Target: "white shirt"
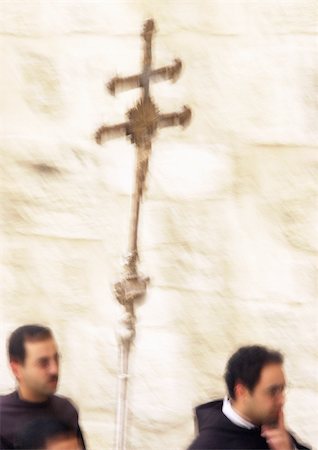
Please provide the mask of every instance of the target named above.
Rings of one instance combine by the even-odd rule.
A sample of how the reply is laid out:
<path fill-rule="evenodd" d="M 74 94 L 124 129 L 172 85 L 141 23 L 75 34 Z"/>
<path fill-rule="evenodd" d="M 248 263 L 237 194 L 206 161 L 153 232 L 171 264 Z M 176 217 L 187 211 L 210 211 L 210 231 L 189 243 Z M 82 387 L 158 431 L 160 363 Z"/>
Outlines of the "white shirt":
<path fill-rule="evenodd" d="M 229 399 L 225 396 L 223 403 L 222 411 L 225 416 L 233 423 L 238 426 L 249 429 L 255 428 L 255 425 L 240 416 L 233 408 L 231 404 Z"/>

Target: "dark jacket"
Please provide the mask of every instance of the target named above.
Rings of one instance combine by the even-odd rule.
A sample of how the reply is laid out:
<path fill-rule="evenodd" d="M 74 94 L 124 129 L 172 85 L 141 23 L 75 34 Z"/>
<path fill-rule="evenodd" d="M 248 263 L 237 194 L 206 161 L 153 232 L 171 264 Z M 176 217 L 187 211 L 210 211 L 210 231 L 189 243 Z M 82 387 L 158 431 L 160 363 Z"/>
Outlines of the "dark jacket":
<path fill-rule="evenodd" d="M 233 423 L 223 414 L 222 410 L 223 400 L 218 400 L 201 405 L 196 408 L 196 414 L 199 434 L 187 450 L 258 450 L 269 449 L 266 440 L 261 435 L 261 428 L 257 427 L 249 429 L 238 426 Z M 291 435 L 292 440 L 296 449 L 303 450 L 311 450 L 301 444 Z"/>
<path fill-rule="evenodd" d="M 77 434 L 85 450 L 85 445 L 78 422 L 78 412 L 71 402 L 65 397 L 54 395 L 50 396 L 47 401 L 39 403 L 28 402 L 20 399 L 17 390 L 10 394 L 0 396 L 0 450 L 7 450 L 16 448 L 16 444 L 19 439 L 19 433 L 33 420 L 39 418 L 55 418 L 70 426 Z"/>

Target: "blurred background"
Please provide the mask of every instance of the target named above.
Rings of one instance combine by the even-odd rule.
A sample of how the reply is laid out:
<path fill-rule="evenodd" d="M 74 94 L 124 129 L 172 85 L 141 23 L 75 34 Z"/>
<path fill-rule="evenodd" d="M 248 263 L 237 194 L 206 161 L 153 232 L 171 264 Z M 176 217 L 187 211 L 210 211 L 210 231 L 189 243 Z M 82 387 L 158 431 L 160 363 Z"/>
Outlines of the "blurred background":
<path fill-rule="evenodd" d="M 101 124 L 121 123 L 141 93 L 137 89 L 111 97 L 104 86 L 114 75 L 131 75 L 140 72 L 142 52 L 141 32 L 144 20 L 154 18 L 157 30 L 153 43 L 154 68 L 172 63 L 174 57 L 183 60 L 183 71 L 175 85 L 167 81 L 151 86 L 152 96 L 162 113 L 180 111 L 185 103 L 192 108 L 193 120 L 186 130 L 177 127 L 161 130 L 154 142 L 139 231 L 141 271 L 151 279 L 145 303 L 137 309 L 137 334 L 132 354 L 129 394 L 129 449 L 184 450 L 194 437 L 193 408 L 198 404 L 224 395 L 223 373 L 226 360 L 239 345 L 257 343 L 280 349 L 285 355 L 289 388 L 285 413 L 289 427 L 317 449 L 318 435 L 318 283 L 318 127 L 317 70 L 318 0 L 77 1 L 73 0 L 0 1 L 1 59 L 0 86 L 1 107 L 0 162 L 1 214 L 0 393 L 7 393 L 15 386 L 6 358 L 6 338 L 19 325 L 36 322 L 52 326 L 63 356 L 59 393 L 71 397 L 79 407 L 81 423 L 90 450 L 112 449 L 114 440 L 118 352 L 115 332 L 121 311 L 112 293 L 112 284 L 118 280 L 128 241 L 129 210 L 134 174 L 134 147 L 124 138 L 96 145 L 92 135 Z"/>

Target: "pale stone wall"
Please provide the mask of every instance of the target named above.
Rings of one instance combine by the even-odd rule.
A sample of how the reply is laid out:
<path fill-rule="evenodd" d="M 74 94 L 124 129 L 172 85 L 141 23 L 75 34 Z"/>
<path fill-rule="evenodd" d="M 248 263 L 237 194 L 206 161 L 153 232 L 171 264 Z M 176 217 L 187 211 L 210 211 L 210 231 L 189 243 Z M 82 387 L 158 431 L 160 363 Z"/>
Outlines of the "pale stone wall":
<path fill-rule="evenodd" d="M 238 345 L 257 342 L 278 347 L 286 354 L 286 369 L 290 385 L 286 410 L 288 424 L 300 435 L 317 447 L 318 361 L 317 255 L 318 251 L 318 159 L 317 47 L 318 0 L 94 1 L 0 1 L 1 52 L 0 91 L 1 103 L 1 324 L 0 351 L 1 363 L 0 392 L 7 392 L 15 385 L 6 364 L 5 341 L 10 330 L 27 322 L 42 322 L 53 327 L 63 354 L 61 393 L 72 397 L 81 410 L 81 423 L 91 450 L 113 448 L 116 390 L 117 348 L 115 334 L 119 311 L 110 289 L 118 276 L 127 241 L 129 202 L 133 173 L 133 150 L 127 140 L 108 141 L 102 149 L 93 142 L 92 135 L 101 122 L 118 123 L 139 94 L 137 90 L 112 97 L 104 90 L 104 83 L 117 73 L 128 75 L 139 71 L 141 43 L 139 35 L 144 19 L 154 17 L 158 30 L 154 43 L 154 55 L 157 68 L 180 56 L 184 64 L 183 74 L 176 84 L 163 83 L 153 86 L 153 94 L 163 113 L 180 110 L 183 104 L 191 105 L 194 117 L 188 130 L 164 129 L 155 142 L 141 221 L 140 252 L 143 272 L 152 278 L 146 301 L 138 310 L 137 336 L 131 364 L 129 449 L 183 450 L 193 437 L 192 407 L 224 393 L 222 375 L 227 357 Z"/>

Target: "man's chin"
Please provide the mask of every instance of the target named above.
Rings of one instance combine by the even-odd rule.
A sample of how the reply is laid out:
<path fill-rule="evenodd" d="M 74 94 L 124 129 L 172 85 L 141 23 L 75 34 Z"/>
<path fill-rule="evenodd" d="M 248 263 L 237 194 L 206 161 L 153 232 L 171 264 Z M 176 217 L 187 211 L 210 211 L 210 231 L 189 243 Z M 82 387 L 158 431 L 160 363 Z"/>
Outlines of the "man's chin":
<path fill-rule="evenodd" d="M 58 383 L 56 382 L 50 382 L 47 387 L 46 392 L 47 395 L 51 395 L 55 393 L 56 392 Z"/>
<path fill-rule="evenodd" d="M 278 414 L 274 414 L 272 415 L 265 420 L 263 424 L 274 428 L 275 427 L 277 426 L 278 420 Z"/>

